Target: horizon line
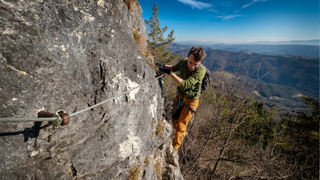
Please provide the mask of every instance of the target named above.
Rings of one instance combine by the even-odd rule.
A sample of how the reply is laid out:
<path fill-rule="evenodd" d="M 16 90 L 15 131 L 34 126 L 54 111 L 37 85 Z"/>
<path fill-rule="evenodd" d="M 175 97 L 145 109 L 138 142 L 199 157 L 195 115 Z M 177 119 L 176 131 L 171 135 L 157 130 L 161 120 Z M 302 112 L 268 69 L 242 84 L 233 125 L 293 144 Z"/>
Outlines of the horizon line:
<path fill-rule="evenodd" d="M 181 43 L 189 42 L 206 43 L 223 44 L 240 44 L 245 43 L 243 44 L 250 43 L 258 43 L 262 42 L 275 43 L 284 42 L 301 41 L 316 41 L 320 42 L 320 40 L 318 39 L 312 39 L 298 40 L 294 39 L 296 40 L 278 41 L 262 41 L 264 40 L 258 41 L 242 42 L 222 42 L 206 41 L 202 41 L 190 40 L 174 41 L 173 43 L 183 42 Z"/>

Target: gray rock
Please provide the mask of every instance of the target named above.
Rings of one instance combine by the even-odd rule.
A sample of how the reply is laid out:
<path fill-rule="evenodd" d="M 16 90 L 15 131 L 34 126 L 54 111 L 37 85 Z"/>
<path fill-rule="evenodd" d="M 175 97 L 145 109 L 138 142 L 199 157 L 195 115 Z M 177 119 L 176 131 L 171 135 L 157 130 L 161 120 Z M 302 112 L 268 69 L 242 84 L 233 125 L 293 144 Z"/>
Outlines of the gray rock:
<path fill-rule="evenodd" d="M 141 15 L 142 11 L 139 5 L 130 12 L 123 0 L 73 1 L 57 0 L 53 1 L 39 0 L 14 1 L 4 0 L 0 2 L 0 100 L 1 104 L 0 117 L 37 117 L 38 110 L 42 109 L 53 113 L 59 110 L 63 110 L 70 114 L 81 110 L 119 94 L 154 78 L 154 72 L 148 65 L 140 54 L 132 34 L 132 29 L 140 33 L 145 31 Z M 165 131 L 161 137 L 154 133 L 158 121 L 162 121 L 163 103 L 158 81 L 153 82 L 93 109 L 72 117 L 69 125 L 56 128 L 50 126 L 46 127 L 47 123 L 19 122 L 0 123 L 0 179 L 127 179 L 131 167 L 137 164 L 145 167 L 144 160 L 154 152 L 169 136 L 172 130 L 170 125 L 166 124 Z M 151 165 L 147 165 L 145 174 L 152 179 L 156 177 Z M 141 170 L 141 179 L 144 174 Z"/>
<path fill-rule="evenodd" d="M 156 150 L 153 155 L 155 163 L 155 164 L 159 163 L 161 165 L 156 165 L 156 168 L 158 168 L 158 171 L 161 171 L 161 176 L 163 179 L 174 180 L 182 180 L 184 179 L 181 173 L 181 171 L 179 165 L 179 157 L 177 153 L 174 149 L 172 145 L 172 141 L 173 140 L 169 139 L 157 149 Z"/>
<path fill-rule="evenodd" d="M 154 165 L 155 163 L 153 157 L 153 155 L 151 155 L 148 157 L 148 161 L 149 162 L 145 163 L 145 165 L 142 170 L 141 180 L 157 180 L 156 170 Z"/>

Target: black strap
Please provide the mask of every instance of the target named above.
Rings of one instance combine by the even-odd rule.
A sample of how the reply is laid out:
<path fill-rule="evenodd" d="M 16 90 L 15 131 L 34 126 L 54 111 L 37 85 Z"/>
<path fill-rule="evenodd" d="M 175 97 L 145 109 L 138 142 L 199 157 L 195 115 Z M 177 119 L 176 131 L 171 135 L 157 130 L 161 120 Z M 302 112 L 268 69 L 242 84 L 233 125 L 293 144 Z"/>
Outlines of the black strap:
<path fill-rule="evenodd" d="M 183 106 L 190 110 L 191 111 L 195 113 L 196 113 L 196 109 L 193 109 L 189 107 L 183 102 Z"/>

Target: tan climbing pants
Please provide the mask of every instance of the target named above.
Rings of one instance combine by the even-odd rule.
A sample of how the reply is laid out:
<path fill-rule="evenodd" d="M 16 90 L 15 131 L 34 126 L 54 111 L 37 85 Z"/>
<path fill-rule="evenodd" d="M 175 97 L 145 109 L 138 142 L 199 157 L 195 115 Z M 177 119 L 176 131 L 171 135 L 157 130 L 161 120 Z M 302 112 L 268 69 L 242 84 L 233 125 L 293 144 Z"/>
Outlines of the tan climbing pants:
<path fill-rule="evenodd" d="M 179 119 L 173 119 L 172 124 L 176 131 L 175 136 L 175 137 L 173 140 L 173 146 L 176 150 L 177 149 L 180 147 L 184 137 L 185 137 L 186 133 L 186 129 L 189 121 L 194 113 L 194 112 L 190 110 L 186 107 L 184 107 L 183 106 L 182 102 L 184 98 L 185 97 L 181 97 L 181 102 L 179 107 L 183 107 L 180 115 L 178 118 Z M 198 106 L 199 102 L 199 98 L 198 97 L 194 99 L 190 99 L 186 98 L 184 104 L 185 102 L 185 105 L 195 110 Z M 175 99 L 175 103 L 173 109 L 173 114 L 176 112 L 180 96 L 180 95 L 178 92 Z"/>

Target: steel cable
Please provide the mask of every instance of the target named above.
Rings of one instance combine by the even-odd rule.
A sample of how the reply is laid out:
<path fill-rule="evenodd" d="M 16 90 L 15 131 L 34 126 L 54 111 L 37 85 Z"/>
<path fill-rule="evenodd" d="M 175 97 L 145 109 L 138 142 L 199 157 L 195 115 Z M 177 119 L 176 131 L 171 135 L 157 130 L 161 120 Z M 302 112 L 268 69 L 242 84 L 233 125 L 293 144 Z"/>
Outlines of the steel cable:
<path fill-rule="evenodd" d="M 57 119 L 56 117 L 51 117 L 47 118 L 0 118 L 0 122 L 21 122 L 36 121 L 53 121 Z"/>
<path fill-rule="evenodd" d="M 140 87 L 158 79 L 162 77 L 163 76 L 160 76 L 153 79 L 136 87 L 124 92 L 106 100 L 94 105 L 79 111 L 71 114 L 68 116 L 72 117 L 89 110 L 101 105 L 111 100 L 121 96 Z M 37 121 L 53 121 L 57 119 L 56 117 L 50 117 L 46 118 L 0 118 L 0 122 L 20 122 Z"/>
<path fill-rule="evenodd" d="M 126 93 L 136 89 L 139 88 L 139 87 L 149 83 L 158 79 L 162 77 L 163 76 L 160 76 L 156 78 L 140 85 L 136 87 L 124 92 L 120 94 L 110 98 L 106 100 L 94 105 L 87 108 L 71 114 L 68 116 L 72 117 L 83 112 L 87 111 L 96 107 L 109 101 L 116 98 L 121 96 L 122 95 L 126 94 Z"/>

